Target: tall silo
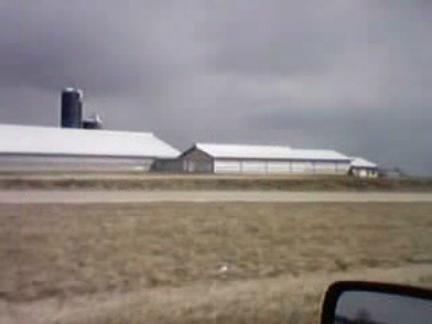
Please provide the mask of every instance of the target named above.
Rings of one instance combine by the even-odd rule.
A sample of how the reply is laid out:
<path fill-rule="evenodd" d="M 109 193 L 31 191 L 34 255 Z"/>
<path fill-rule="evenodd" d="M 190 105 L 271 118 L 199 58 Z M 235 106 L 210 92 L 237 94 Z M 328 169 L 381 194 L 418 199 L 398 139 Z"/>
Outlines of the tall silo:
<path fill-rule="evenodd" d="M 66 88 L 62 91 L 61 104 L 61 127 L 66 128 L 82 128 L 83 94 L 81 90 L 74 88 Z"/>

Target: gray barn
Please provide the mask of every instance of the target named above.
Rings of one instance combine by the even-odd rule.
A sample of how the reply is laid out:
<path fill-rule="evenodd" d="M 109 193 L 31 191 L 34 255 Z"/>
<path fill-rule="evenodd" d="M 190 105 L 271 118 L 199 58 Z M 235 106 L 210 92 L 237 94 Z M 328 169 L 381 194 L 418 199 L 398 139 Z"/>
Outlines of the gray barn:
<path fill-rule="evenodd" d="M 255 174 L 281 174 L 285 173 L 310 174 L 347 174 L 350 167 L 350 158 L 338 152 L 330 150 L 314 150 L 294 149 L 284 146 L 247 145 L 211 144 L 201 143 L 197 143 L 181 155 L 178 162 L 179 171 L 194 173 L 220 173 Z"/>

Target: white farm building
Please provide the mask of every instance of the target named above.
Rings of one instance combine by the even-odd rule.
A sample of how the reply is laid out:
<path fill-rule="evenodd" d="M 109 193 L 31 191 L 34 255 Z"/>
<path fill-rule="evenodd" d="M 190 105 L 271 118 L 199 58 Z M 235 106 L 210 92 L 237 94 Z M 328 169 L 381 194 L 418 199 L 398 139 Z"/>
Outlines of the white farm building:
<path fill-rule="evenodd" d="M 197 143 L 182 154 L 177 162 L 178 167 L 184 172 L 195 173 L 195 172 L 210 173 L 266 174 L 281 174 L 285 173 L 312 174 L 348 174 L 350 167 L 351 159 L 348 157 L 338 152 L 330 150 L 317 150 L 295 149 L 285 146 L 249 145 L 238 145 Z"/>
<path fill-rule="evenodd" d="M 377 164 L 360 157 L 351 157 L 351 165 L 350 169 L 349 174 L 356 177 L 365 178 L 377 178 L 378 176 L 378 168 Z"/>
<path fill-rule="evenodd" d="M 153 166 L 155 160 L 173 159 L 179 156 L 180 152 L 156 137 L 151 133 L 145 133 L 99 130 L 67 128 L 6 125 L 0 125 L 0 171 L 17 171 L 34 170 L 49 171 L 53 170 L 88 171 L 149 171 Z"/>

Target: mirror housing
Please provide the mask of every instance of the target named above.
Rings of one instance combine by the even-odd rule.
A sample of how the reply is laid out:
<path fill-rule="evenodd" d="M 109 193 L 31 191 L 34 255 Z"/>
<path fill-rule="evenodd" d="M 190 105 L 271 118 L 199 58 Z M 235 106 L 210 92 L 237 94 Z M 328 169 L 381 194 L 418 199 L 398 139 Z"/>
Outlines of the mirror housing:
<path fill-rule="evenodd" d="M 417 319 L 406 323 L 432 323 L 432 290 L 425 289 L 402 285 L 388 284 L 373 282 L 347 281 L 333 283 L 326 292 L 322 307 L 321 318 L 321 324 L 358 323 L 393 323 L 397 312 L 403 312 L 407 316 L 413 316 Z M 340 315 L 344 312 L 351 313 L 355 310 L 360 312 L 356 314 L 364 314 L 366 319 L 355 319 Z M 377 313 L 378 311 L 380 314 L 378 319 L 369 319 L 371 314 Z M 406 309 L 409 309 L 410 314 L 406 314 Z M 405 323 L 399 316 L 400 323 Z M 418 304 L 413 306 L 413 301 Z M 426 315 L 427 319 L 423 319 Z"/>

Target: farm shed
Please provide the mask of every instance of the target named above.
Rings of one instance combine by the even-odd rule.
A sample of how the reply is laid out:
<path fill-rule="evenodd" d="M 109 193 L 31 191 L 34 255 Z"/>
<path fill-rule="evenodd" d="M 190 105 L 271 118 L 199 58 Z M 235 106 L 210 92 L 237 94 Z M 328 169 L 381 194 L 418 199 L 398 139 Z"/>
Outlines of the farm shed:
<path fill-rule="evenodd" d="M 351 157 L 351 164 L 349 172 L 349 174 L 356 177 L 365 178 L 377 178 L 378 176 L 378 165 L 365 159 L 360 157 Z"/>
<path fill-rule="evenodd" d="M 68 128 L 0 125 L 0 171 L 19 171 L 32 170 L 49 171 L 55 170 L 64 171 L 150 171 L 156 159 L 163 160 L 177 158 L 180 152 L 156 137 L 151 133 L 145 133 L 99 130 L 78 129 Z"/>
<path fill-rule="evenodd" d="M 198 143 L 180 155 L 180 165 L 182 171 L 192 173 L 198 172 L 205 173 L 226 173 L 249 174 L 288 174 L 292 173 L 303 174 L 347 174 L 350 167 L 350 158 L 335 151 L 329 150 L 315 150 L 295 149 L 285 146 L 248 145 L 214 144 Z"/>

